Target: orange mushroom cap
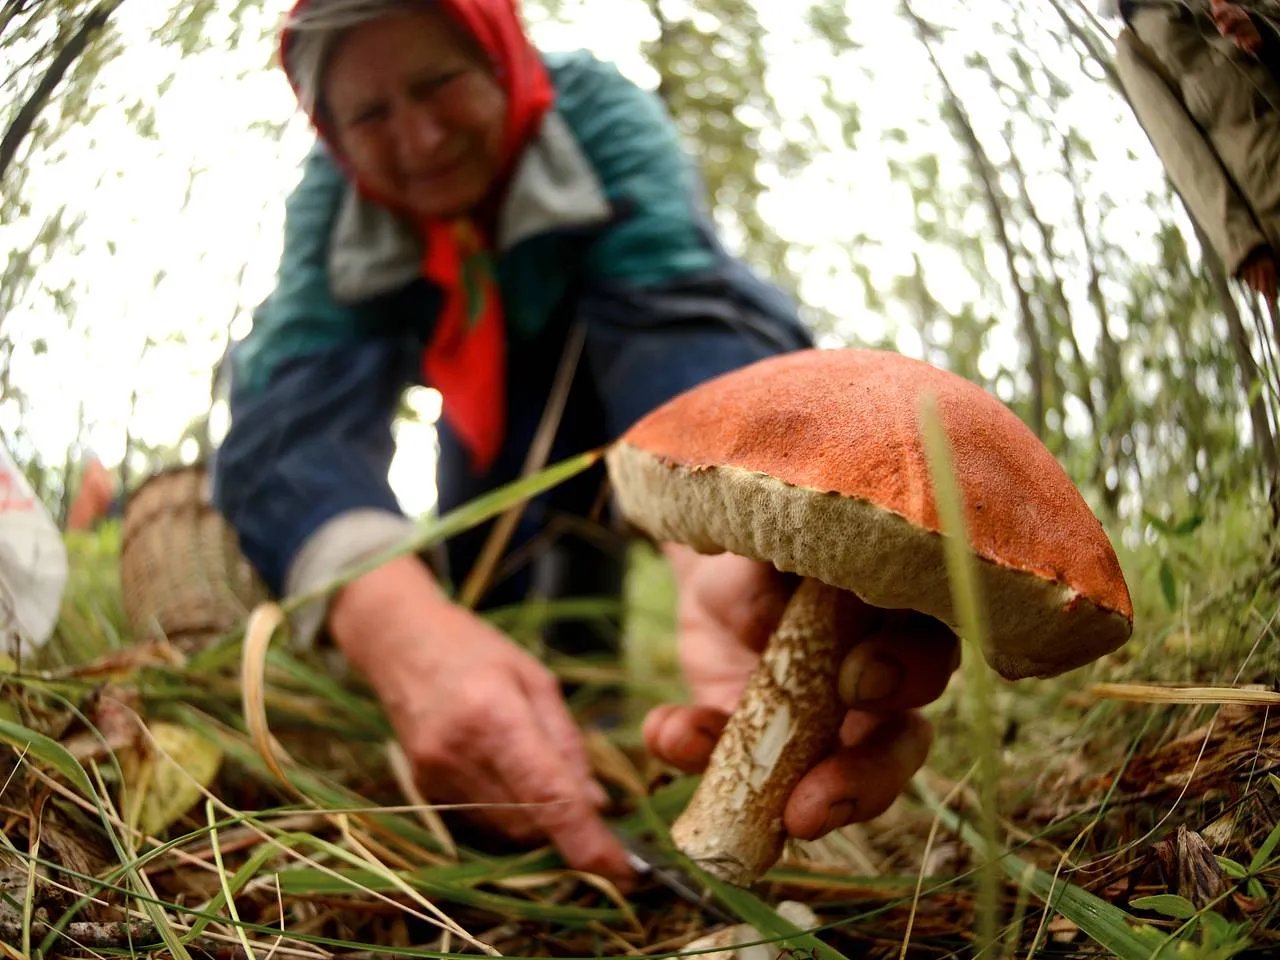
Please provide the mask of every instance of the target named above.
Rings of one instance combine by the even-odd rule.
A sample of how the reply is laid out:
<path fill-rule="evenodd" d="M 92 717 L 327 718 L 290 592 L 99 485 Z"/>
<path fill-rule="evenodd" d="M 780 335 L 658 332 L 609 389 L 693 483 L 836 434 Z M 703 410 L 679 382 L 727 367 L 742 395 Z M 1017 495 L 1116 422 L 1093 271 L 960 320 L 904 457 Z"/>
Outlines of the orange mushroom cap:
<path fill-rule="evenodd" d="M 950 444 L 971 548 L 977 557 L 991 639 L 986 655 L 990 665 L 1007 678 L 1052 675 L 1082 665 L 1121 646 L 1132 632 L 1132 603 L 1118 560 L 1102 526 L 1058 462 L 1027 426 L 993 395 L 962 377 L 895 353 L 865 349 L 806 350 L 773 357 L 701 384 L 668 402 L 634 425 L 608 453 L 609 472 L 624 515 L 656 539 L 684 542 L 707 554 L 728 550 L 852 591 L 874 606 L 917 609 L 957 628 L 920 420 L 921 400 L 931 392 Z"/>

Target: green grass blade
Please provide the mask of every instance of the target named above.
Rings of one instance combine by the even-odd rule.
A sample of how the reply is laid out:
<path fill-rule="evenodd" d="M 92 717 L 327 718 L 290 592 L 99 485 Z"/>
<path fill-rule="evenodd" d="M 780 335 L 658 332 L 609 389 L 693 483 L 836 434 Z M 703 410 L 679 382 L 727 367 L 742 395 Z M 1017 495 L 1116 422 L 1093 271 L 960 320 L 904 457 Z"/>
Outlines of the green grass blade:
<path fill-rule="evenodd" d="M 467 884 L 433 881 L 425 871 L 400 872 L 399 877 L 403 882 L 425 894 L 446 901 L 487 910 L 506 918 L 573 924 L 595 922 L 618 924 L 625 918 L 620 909 L 544 903 L 475 889 Z M 399 887 L 392 879 L 377 871 L 362 868 L 328 871 L 321 871 L 309 868 L 283 870 L 277 874 L 277 884 L 282 893 L 291 896 L 333 895 L 367 891 L 389 894 L 399 892 Z"/>
<path fill-rule="evenodd" d="M 613 598 L 579 597 L 553 600 L 533 600 L 519 604 L 501 607 L 485 612 L 482 617 L 497 628 L 506 630 L 518 626 L 527 629 L 538 629 L 561 621 L 618 618 L 623 612 L 623 605 Z"/>
<path fill-rule="evenodd" d="M 1130 905 L 1138 909 L 1149 910 L 1171 918 L 1185 920 L 1193 918 L 1197 915 L 1196 906 L 1184 897 L 1174 894 L 1160 894 L 1151 896 L 1135 898 L 1130 901 Z"/>
<path fill-rule="evenodd" d="M 126 838 L 111 827 L 110 820 L 106 815 L 103 798 L 107 796 L 107 791 L 99 775 L 100 790 L 93 797 L 103 821 L 109 841 L 120 863 L 126 866 L 126 876 L 132 898 L 136 900 L 155 928 L 174 960 L 192 960 L 179 935 L 172 926 L 163 906 L 151 896 L 149 888 L 136 864 L 138 859 L 135 851 L 126 843 Z"/>
<path fill-rule="evenodd" d="M 1266 866 L 1280 841 L 1280 823 L 1278 823 L 1259 847 L 1251 861 L 1249 872 L 1254 875 L 1259 872 Z"/>
<path fill-rule="evenodd" d="M 422 522 L 416 531 L 394 546 L 373 556 L 330 582 L 306 594 L 289 598 L 280 606 L 288 614 L 311 602 L 322 598 L 392 559 L 423 550 L 495 517 L 517 505 L 559 485 L 596 464 L 604 454 L 602 450 L 585 453 L 553 465 L 527 477 L 510 483 L 477 498 L 439 518 Z"/>
<path fill-rule="evenodd" d="M 210 901 L 205 911 L 206 915 L 198 918 L 185 939 L 189 942 L 200 936 L 212 920 L 210 915 L 219 912 L 228 902 L 228 898 L 236 895 L 259 873 L 268 861 L 280 853 L 280 846 L 291 847 L 305 840 L 307 835 L 299 833 L 284 833 L 273 836 L 273 844 L 265 844 L 254 851 L 244 862 Z"/>
<path fill-rule="evenodd" d="M 242 927 L 240 917 L 235 905 L 234 894 L 230 885 L 222 855 L 218 837 L 214 802 L 207 798 L 205 804 L 206 818 L 209 824 L 210 845 L 214 856 L 220 887 L 220 894 L 226 907 L 228 915 L 235 925 L 236 933 L 247 957 L 253 957 L 254 951 L 247 934 Z"/>
<path fill-rule="evenodd" d="M 31 933 L 36 895 L 36 889 L 37 869 L 35 861 L 39 853 L 39 842 L 38 838 L 31 845 L 30 856 L 28 866 L 26 887 L 24 893 L 24 901 L 22 907 L 22 944 L 23 956 L 31 957 Z"/>
<path fill-rule="evenodd" d="M 993 724 L 995 714 L 985 656 L 987 645 L 986 617 L 965 525 L 963 501 L 955 475 L 949 442 L 938 414 L 935 397 L 926 396 L 920 411 L 921 425 L 936 506 L 943 534 L 951 595 L 959 624 L 960 638 L 972 648 L 963 659 L 963 668 L 970 695 L 965 697 L 978 765 L 977 777 L 983 841 L 978 847 L 983 859 L 979 880 L 979 955 L 987 954 L 994 945 L 997 937 L 998 881 L 994 860 L 997 847 L 996 826 L 997 784 L 999 779 L 997 737 Z"/>
<path fill-rule="evenodd" d="M 998 857 L 997 864 L 1013 882 L 1077 925 L 1090 938 L 1122 960 L 1152 960 L 1170 941 L 1156 929 L 1145 925 L 1123 910 L 1069 882 L 1058 879 L 1006 850 Z M 977 849 L 984 841 L 977 830 L 955 812 L 942 804 L 918 775 L 914 786 L 924 802 L 947 827 L 957 832 L 965 842 Z"/>
<path fill-rule="evenodd" d="M 429 518 L 419 523 L 416 529 L 398 543 L 372 556 L 309 592 L 283 599 L 279 605 L 286 616 L 315 601 L 323 599 L 339 589 L 393 559 L 422 551 L 499 515 L 519 504 L 553 488 L 592 467 L 603 457 L 604 449 L 587 452 L 560 462 L 481 496 L 438 518 Z M 198 671 L 211 670 L 231 662 L 237 655 L 244 633 L 242 628 L 209 646 L 189 660 L 189 669 Z"/>
<path fill-rule="evenodd" d="M 346 711 L 350 718 L 360 723 L 371 733 L 387 737 L 391 736 L 391 727 L 382 710 L 372 701 L 354 694 L 332 678 L 302 662 L 282 649 L 272 648 L 267 655 L 269 669 L 277 670 L 294 680 L 309 692 L 322 699 L 325 704 L 331 708 L 336 707 Z"/>
<path fill-rule="evenodd" d="M 641 808 L 635 812 L 618 820 L 618 824 L 625 829 L 639 831 L 657 825 L 664 825 L 669 827 L 688 805 L 701 779 L 700 775 L 688 775 L 678 777 L 654 792 L 646 798 L 636 798 Z"/>
<path fill-rule="evenodd" d="M 248 744 L 241 732 L 221 724 L 213 718 L 190 706 L 176 705 L 173 712 L 177 720 L 216 743 L 228 758 L 245 767 L 265 782 L 272 783 L 276 780 L 256 750 Z M 368 799 L 314 772 L 299 767 L 286 769 L 291 782 L 321 809 L 367 810 L 371 807 Z M 375 809 L 368 815 L 390 831 L 409 841 L 436 852 L 440 851 L 440 844 L 430 832 L 404 817 L 378 814 Z"/>
<path fill-rule="evenodd" d="M 750 924 L 764 936 L 760 942 L 775 942 L 794 955 L 823 960 L 847 960 L 844 954 L 827 944 L 812 933 L 800 929 L 782 917 L 770 906 L 748 890 L 725 883 L 700 870 L 689 860 L 681 858 L 682 864 L 689 873 L 702 879 L 728 909 Z"/>
<path fill-rule="evenodd" d="M 77 759 L 61 744 L 44 735 L 25 726 L 0 719 L 0 741 L 6 742 L 29 758 L 33 757 L 55 770 L 78 788 L 86 799 L 92 800 L 95 796 L 88 775 Z"/>

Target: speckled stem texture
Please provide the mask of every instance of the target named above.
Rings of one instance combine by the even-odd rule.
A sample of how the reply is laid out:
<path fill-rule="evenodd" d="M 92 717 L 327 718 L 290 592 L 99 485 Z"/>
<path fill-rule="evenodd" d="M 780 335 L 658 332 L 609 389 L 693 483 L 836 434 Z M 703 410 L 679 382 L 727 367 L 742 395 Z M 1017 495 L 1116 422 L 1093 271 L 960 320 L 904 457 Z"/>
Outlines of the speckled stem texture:
<path fill-rule="evenodd" d="M 783 812 L 796 783 L 833 747 L 846 709 L 839 699 L 837 678 L 841 662 L 856 637 L 840 625 L 850 605 L 860 603 L 854 595 L 812 579 L 804 579 L 793 596 L 712 755 L 707 770 L 688 807 L 673 825 L 672 838 L 681 851 L 718 879 L 743 887 L 751 885 L 779 859 L 785 840 Z"/>

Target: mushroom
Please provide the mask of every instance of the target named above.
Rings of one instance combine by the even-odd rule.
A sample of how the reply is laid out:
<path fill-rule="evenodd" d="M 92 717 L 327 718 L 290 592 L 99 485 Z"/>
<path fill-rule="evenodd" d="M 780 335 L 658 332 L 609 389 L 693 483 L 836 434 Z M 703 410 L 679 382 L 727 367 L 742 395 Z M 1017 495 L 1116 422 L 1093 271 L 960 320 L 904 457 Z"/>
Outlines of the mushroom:
<path fill-rule="evenodd" d="M 976 558 L 990 636 L 984 659 L 1004 679 L 1052 676 L 1079 667 L 1124 645 L 1132 630 L 1132 606 L 1125 580 L 1106 532 L 1056 460 L 1026 425 L 994 396 L 962 377 L 894 353 L 869 349 L 809 350 L 771 357 L 698 385 L 651 412 L 611 445 L 606 461 L 619 508 L 630 523 L 659 542 L 681 542 L 706 555 L 730 551 L 802 577 L 709 761 L 700 785 L 671 831 L 676 847 L 714 876 L 747 887 L 776 862 L 785 842 L 782 813 L 795 784 L 833 747 L 845 710 L 838 691 L 838 669 L 858 635 L 859 605 L 919 611 L 959 632 L 919 418 L 922 398 L 931 392 L 951 449 L 970 547 Z"/>

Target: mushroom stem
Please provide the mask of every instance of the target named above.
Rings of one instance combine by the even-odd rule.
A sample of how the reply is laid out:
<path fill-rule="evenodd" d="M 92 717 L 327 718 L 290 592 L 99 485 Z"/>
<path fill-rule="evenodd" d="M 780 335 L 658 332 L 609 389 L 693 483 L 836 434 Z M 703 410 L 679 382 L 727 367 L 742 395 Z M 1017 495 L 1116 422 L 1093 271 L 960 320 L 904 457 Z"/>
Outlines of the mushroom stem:
<path fill-rule="evenodd" d="M 786 837 L 782 815 L 796 783 L 834 746 L 846 709 L 839 697 L 837 679 L 843 658 L 857 639 L 858 616 L 849 616 L 864 605 L 855 595 L 806 577 L 792 597 L 713 752 L 703 778 L 686 809 L 674 823 L 671 834 L 676 846 L 699 866 L 722 881 L 745 887 L 751 885 L 779 859 Z"/>

